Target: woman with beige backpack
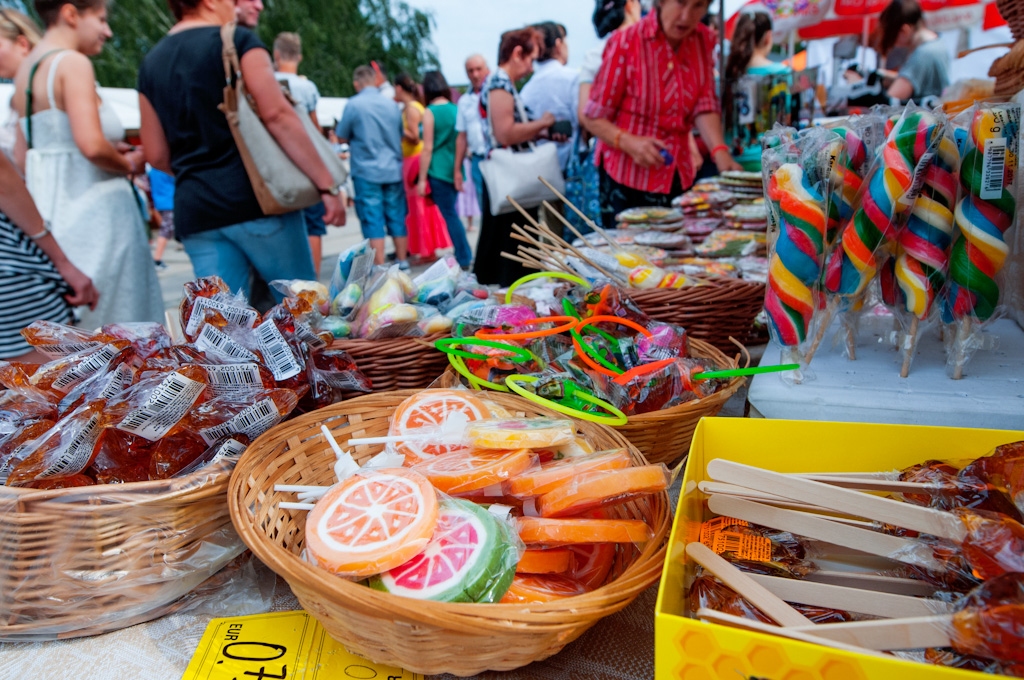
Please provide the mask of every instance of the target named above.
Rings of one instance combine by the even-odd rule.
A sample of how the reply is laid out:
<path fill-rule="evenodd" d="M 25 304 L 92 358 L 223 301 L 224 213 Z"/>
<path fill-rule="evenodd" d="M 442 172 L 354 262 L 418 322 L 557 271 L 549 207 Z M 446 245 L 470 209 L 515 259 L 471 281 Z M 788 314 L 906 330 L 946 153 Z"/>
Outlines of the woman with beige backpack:
<path fill-rule="evenodd" d="M 234 0 L 169 0 L 178 23 L 145 57 L 139 75 L 141 135 L 148 163 L 176 177 L 175 206 L 176 232 L 193 264 L 197 276 L 219 275 L 233 291 L 249 289 L 250 273 L 254 268 L 264 280 L 316 278 L 299 202 L 274 201 L 275 169 L 267 170 L 265 158 L 275 152 L 302 174 L 315 200 L 324 200 L 326 224 L 341 225 L 345 209 L 339 198 L 339 177 L 329 166 L 275 79 L 270 53 L 253 32 L 231 24 L 235 17 Z M 237 136 L 257 112 L 265 137 L 260 144 Z M 225 94 L 226 68 L 236 86 Z M 252 98 L 235 102 L 235 93 L 244 91 Z M 230 58 L 237 68 L 225 65 L 233 42 Z M 249 113 L 248 102 L 254 103 L 254 111 Z"/>

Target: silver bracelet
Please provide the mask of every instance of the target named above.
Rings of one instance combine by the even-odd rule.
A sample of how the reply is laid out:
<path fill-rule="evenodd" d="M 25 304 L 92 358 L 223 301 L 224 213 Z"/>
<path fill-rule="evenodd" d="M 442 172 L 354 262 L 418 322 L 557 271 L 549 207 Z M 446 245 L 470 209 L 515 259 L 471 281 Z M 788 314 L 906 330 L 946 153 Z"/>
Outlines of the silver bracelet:
<path fill-rule="evenodd" d="M 47 220 L 43 220 L 43 227 L 41 231 L 35 234 L 26 234 L 32 241 L 37 241 L 52 233 L 52 229 L 50 224 Z"/>

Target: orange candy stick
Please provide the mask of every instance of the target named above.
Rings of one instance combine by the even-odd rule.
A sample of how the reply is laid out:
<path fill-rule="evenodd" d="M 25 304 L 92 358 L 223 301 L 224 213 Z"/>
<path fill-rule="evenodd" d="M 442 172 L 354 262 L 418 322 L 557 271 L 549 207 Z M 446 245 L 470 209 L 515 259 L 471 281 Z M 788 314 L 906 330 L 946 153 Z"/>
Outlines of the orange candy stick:
<path fill-rule="evenodd" d="M 559 574 L 568 572 L 574 564 L 574 555 L 572 551 L 567 549 L 527 549 L 519 560 L 515 573 L 542 574 Z"/>
<path fill-rule="evenodd" d="M 517 520 L 520 539 L 528 545 L 565 546 L 577 544 L 598 543 L 644 543 L 654 535 L 651 529 L 643 520 L 570 519 L 554 519 L 534 517 L 522 517 Z"/>
<path fill-rule="evenodd" d="M 568 597 L 584 594 L 587 590 L 583 584 L 569 577 L 556 575 L 549 575 L 543 576 L 517 573 L 513 580 L 512 584 L 500 602 L 506 604 L 531 604 L 551 602 Z"/>
<path fill-rule="evenodd" d="M 570 545 L 569 549 L 574 554 L 575 565 L 570 576 L 583 583 L 590 590 L 596 589 L 604 584 L 614 563 L 617 549 L 613 543 L 596 543 L 592 544 Z"/>
<path fill-rule="evenodd" d="M 359 472 L 334 486 L 317 503 L 307 517 L 305 538 L 307 553 L 312 562 L 338 575 L 360 578 L 384 572 L 405 563 L 426 547 L 436 527 L 439 506 L 435 489 L 422 474 L 404 468 L 383 468 L 379 470 Z"/>
<path fill-rule="evenodd" d="M 469 453 L 457 452 L 435 457 L 418 464 L 412 468 L 427 477 L 436 488 L 444 493 L 455 494 L 467 493 L 501 483 L 529 469 L 537 466 L 537 457 L 528 448 L 511 451 L 478 450 Z"/>
<path fill-rule="evenodd" d="M 669 487 L 670 475 L 665 465 L 649 465 L 616 470 L 599 470 L 581 474 L 564 482 L 538 499 L 537 508 L 542 517 L 562 517 L 576 515 L 600 507 L 626 502 L 640 496 L 663 491 Z"/>
<path fill-rule="evenodd" d="M 540 470 L 530 471 L 513 477 L 507 484 L 508 491 L 512 496 L 523 497 L 538 496 L 553 490 L 560 485 L 583 473 L 604 470 L 614 470 L 628 468 L 631 464 L 631 457 L 624 448 L 597 454 L 590 456 L 565 459 L 542 464 Z"/>

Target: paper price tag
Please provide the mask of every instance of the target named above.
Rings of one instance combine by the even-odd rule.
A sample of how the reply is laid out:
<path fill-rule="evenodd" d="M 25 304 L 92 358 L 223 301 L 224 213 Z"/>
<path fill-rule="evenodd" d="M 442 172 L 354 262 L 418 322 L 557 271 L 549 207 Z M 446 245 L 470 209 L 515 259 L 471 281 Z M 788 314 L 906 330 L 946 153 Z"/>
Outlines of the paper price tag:
<path fill-rule="evenodd" d="M 715 535 L 712 549 L 716 554 L 731 553 L 735 554 L 738 559 L 750 561 L 771 562 L 771 541 L 767 537 L 755 536 L 728 531 L 722 531 Z"/>
<path fill-rule="evenodd" d="M 374 663 L 350 653 L 339 643 L 330 638 L 319 623 L 304 611 L 211 619 L 182 680 L 239 680 L 246 678 L 303 680 L 424 680 L 422 675 L 394 667 Z"/>
<path fill-rule="evenodd" d="M 746 527 L 750 525 L 747 521 L 724 516 L 718 516 L 706 521 L 701 524 L 699 536 L 699 541 L 707 547 L 713 549 L 714 545 L 714 536 L 721 531 L 732 526 L 741 526 Z"/>

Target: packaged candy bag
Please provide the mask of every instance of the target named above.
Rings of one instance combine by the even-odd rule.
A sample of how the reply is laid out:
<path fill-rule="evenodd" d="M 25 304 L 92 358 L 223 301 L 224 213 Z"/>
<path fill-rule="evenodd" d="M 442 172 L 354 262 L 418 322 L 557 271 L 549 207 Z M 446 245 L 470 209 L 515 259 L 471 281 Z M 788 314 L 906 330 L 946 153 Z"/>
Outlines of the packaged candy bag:
<path fill-rule="evenodd" d="M 101 433 L 96 443 L 93 461 L 86 473 L 100 484 L 126 483 L 150 480 L 149 468 L 151 456 L 156 443 L 148 439 L 130 434 L 113 427 L 106 427 Z"/>
<path fill-rule="evenodd" d="M 212 445 L 190 463 L 170 476 L 175 477 L 184 477 L 208 466 L 212 468 L 220 463 L 232 466 L 246 449 L 250 442 L 247 436 L 240 434 L 228 438 Z"/>
<path fill-rule="evenodd" d="M 416 290 L 410 301 L 419 304 L 429 305 L 440 308 L 449 303 L 455 294 L 457 285 L 461 274 L 461 270 L 454 258 L 449 255 L 438 260 L 425 271 L 413 279 Z"/>
<path fill-rule="evenodd" d="M 76 386 L 96 373 L 105 371 L 113 362 L 123 363 L 131 361 L 134 356 L 134 350 L 130 349 L 130 343 L 125 340 L 115 340 L 96 348 L 92 348 L 63 357 L 41 365 L 31 377 L 30 382 L 33 387 L 53 395 L 58 400 Z"/>
<path fill-rule="evenodd" d="M 369 246 L 369 241 L 365 240 L 341 252 L 334 270 L 328 292 L 330 301 L 330 314 L 351 321 L 362 298 L 366 282 L 373 267 L 374 252 Z"/>
<path fill-rule="evenodd" d="M 89 332 L 82 329 L 48 321 L 41 320 L 34 322 L 22 330 L 22 334 L 30 345 L 51 359 L 55 359 L 81 352 L 96 349 L 114 338 L 103 333 L 98 334 Z"/>
<path fill-rule="evenodd" d="M 87 403 L 100 400 L 106 401 L 113 398 L 131 386 L 136 380 L 137 372 L 131 363 L 137 351 L 133 346 L 122 350 L 123 360 L 114 359 L 107 366 L 80 383 L 72 389 L 60 400 L 58 407 L 61 417 Z"/>
<path fill-rule="evenodd" d="M 36 439 L 27 442 L 11 453 L 5 464 L 5 471 L 0 471 L 0 477 L 6 478 L 5 483 L 10 486 L 20 486 L 43 479 L 65 477 L 78 474 L 87 468 L 95 456 L 94 448 L 98 437 L 107 420 L 104 412 L 105 402 L 93 402 L 82 407 L 65 417 Z"/>
<path fill-rule="evenodd" d="M 110 337 L 129 341 L 138 356 L 145 359 L 158 351 L 170 348 L 173 343 L 171 338 L 162 324 L 151 322 L 130 322 L 124 323 L 109 324 L 102 327 L 101 333 Z"/>
<path fill-rule="evenodd" d="M 260 321 L 260 314 L 250 306 L 242 293 L 233 296 L 221 278 L 214 276 L 201 278 L 185 284 L 184 291 L 185 295 L 179 308 L 181 327 L 186 337 L 190 342 L 195 340 L 200 327 L 204 321 L 211 322 L 222 328 L 228 324 L 232 324 L 246 328 L 252 328 Z"/>
<path fill-rule="evenodd" d="M 186 415 L 196 403 L 209 398 L 206 392 L 208 381 L 205 369 L 197 365 L 187 365 L 168 373 L 159 374 L 144 379 L 107 403 L 107 412 L 117 428 L 123 431 L 155 442 L 176 431 Z"/>
<path fill-rule="evenodd" d="M 293 298 L 303 300 L 314 310 L 321 314 L 329 314 L 331 298 L 328 287 L 316 281 L 296 280 L 275 280 L 270 282 L 270 286 L 277 290 L 287 298 Z"/>

